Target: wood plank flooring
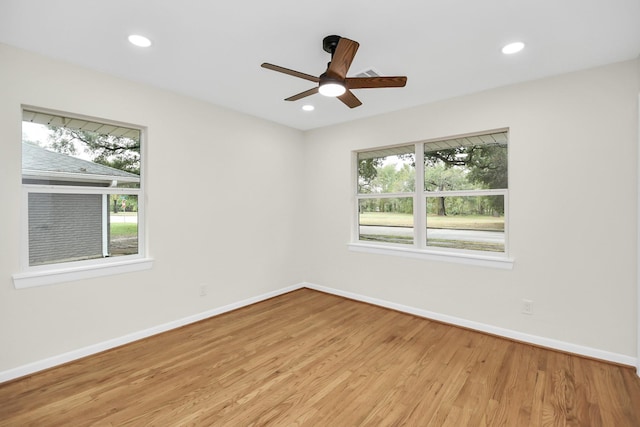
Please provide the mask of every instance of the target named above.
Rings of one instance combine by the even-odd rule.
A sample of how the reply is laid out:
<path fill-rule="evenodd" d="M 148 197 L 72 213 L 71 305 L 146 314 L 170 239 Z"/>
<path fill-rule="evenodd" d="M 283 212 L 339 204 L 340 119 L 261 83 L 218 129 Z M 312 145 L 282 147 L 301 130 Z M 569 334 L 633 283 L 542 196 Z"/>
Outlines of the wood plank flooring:
<path fill-rule="evenodd" d="M 0 426 L 338 426 L 640 426 L 640 381 L 633 369 L 530 346 L 318 292 L 302 289 L 270 300 L 4 384 L 0 384 Z"/>

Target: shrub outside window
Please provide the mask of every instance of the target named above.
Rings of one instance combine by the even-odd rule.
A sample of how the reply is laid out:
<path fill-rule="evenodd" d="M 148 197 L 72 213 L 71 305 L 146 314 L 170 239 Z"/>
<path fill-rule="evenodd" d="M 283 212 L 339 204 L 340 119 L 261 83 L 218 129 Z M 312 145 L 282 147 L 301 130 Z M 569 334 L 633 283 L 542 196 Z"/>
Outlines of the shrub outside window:
<path fill-rule="evenodd" d="M 465 254 L 480 254 L 505 257 L 507 253 L 508 151 L 508 134 L 506 129 L 474 135 L 442 139 L 401 146 L 381 148 L 356 153 L 357 171 L 357 227 L 354 242 L 384 246 L 410 248 L 426 252 L 441 252 Z"/>

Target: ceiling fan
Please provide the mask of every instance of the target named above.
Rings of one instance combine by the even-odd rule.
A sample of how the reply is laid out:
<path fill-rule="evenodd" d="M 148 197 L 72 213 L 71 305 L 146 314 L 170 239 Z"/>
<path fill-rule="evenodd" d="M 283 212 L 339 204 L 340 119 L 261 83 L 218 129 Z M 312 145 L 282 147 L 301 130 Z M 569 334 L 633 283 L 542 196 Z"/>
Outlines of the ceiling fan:
<path fill-rule="evenodd" d="M 285 99 L 285 101 L 295 101 L 317 93 L 332 97 L 336 97 L 349 107 L 354 108 L 359 106 L 363 103 L 350 91 L 354 89 L 400 87 L 406 86 L 407 77 L 403 76 L 355 77 L 347 77 L 346 75 L 360 44 L 352 40 L 335 35 L 331 35 L 323 38 L 323 49 L 332 55 L 326 71 L 317 77 L 268 63 L 261 63 L 261 67 L 304 79 L 318 84 L 318 86 Z"/>

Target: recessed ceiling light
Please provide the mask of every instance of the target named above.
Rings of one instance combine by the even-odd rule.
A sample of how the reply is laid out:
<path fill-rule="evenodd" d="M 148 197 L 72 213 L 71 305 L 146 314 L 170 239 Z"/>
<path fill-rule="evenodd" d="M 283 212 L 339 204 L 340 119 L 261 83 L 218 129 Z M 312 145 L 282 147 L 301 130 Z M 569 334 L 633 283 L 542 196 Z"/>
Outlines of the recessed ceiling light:
<path fill-rule="evenodd" d="M 507 54 L 513 54 L 518 52 L 522 50 L 525 46 L 523 42 L 515 42 L 505 45 L 502 49 L 502 53 Z"/>
<path fill-rule="evenodd" d="M 306 104 L 308 105 L 305 105 L 301 108 L 305 111 L 312 111 L 316 108 L 312 105 Z"/>
<path fill-rule="evenodd" d="M 129 42 L 139 47 L 148 47 L 152 44 L 150 39 L 144 36 L 140 35 L 133 34 L 128 37 Z"/>

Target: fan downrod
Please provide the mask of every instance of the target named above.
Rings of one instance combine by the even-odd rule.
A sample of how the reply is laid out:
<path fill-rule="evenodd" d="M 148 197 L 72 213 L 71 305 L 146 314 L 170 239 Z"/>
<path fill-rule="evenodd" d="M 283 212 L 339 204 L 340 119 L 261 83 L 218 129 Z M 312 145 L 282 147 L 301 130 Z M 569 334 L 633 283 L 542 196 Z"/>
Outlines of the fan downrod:
<path fill-rule="evenodd" d="M 330 36 L 326 36 L 323 40 L 323 50 L 327 52 L 328 53 L 330 53 L 332 58 L 339 41 L 341 37 L 337 35 L 328 35 Z"/>

